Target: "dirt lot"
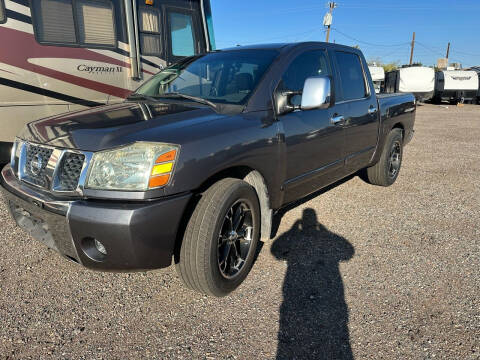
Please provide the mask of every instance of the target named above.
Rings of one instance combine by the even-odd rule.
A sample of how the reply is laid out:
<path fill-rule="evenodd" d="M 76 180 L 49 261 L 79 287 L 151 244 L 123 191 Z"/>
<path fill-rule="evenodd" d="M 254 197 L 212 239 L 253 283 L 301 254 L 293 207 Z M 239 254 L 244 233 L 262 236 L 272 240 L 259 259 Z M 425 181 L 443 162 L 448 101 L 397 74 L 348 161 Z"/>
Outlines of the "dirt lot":
<path fill-rule="evenodd" d="M 173 269 L 133 274 L 107 274 L 91 272 L 67 262 L 17 229 L 9 218 L 4 205 L 0 205 L 0 358 L 137 359 L 143 358 L 234 359 L 292 358 L 453 359 L 480 359 L 480 106 L 450 107 L 426 105 L 418 108 L 415 138 L 406 149 L 402 171 L 396 184 L 389 188 L 372 187 L 355 177 L 278 215 L 277 238 L 264 245 L 247 281 L 230 297 L 219 299 L 205 297 L 182 288 Z"/>

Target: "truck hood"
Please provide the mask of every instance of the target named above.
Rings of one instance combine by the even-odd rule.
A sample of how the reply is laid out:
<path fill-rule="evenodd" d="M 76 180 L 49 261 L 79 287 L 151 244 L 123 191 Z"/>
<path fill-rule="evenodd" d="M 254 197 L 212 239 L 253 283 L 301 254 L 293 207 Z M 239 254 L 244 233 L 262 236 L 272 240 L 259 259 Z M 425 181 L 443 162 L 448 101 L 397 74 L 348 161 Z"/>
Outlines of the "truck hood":
<path fill-rule="evenodd" d="M 179 143 L 179 134 L 192 133 L 191 128 L 212 121 L 225 117 L 225 115 L 218 114 L 212 109 L 208 107 L 200 107 L 175 103 L 149 103 L 127 102 L 120 104 L 103 106 L 81 111 L 67 113 L 35 121 L 27 124 L 19 135 L 22 140 L 64 148 L 78 149 L 85 151 L 98 151 L 120 146 L 137 141 L 160 141 L 172 143 Z M 204 129 L 204 125 L 199 127 Z"/>

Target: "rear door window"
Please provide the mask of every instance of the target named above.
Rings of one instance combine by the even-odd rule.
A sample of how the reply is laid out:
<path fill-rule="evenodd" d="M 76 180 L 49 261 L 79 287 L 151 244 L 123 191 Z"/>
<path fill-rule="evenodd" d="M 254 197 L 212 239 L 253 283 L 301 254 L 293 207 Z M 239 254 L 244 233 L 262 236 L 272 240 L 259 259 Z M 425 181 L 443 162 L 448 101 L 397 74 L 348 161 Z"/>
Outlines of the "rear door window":
<path fill-rule="evenodd" d="M 340 81 L 343 93 L 343 100 L 346 101 L 365 98 L 368 94 L 362 65 L 359 56 L 355 54 L 341 51 L 336 51 L 336 56 L 340 78 Z"/>
<path fill-rule="evenodd" d="M 4 0 L 0 0 L 0 24 L 6 22 L 6 14 Z"/>
<path fill-rule="evenodd" d="M 192 14 L 185 12 L 178 12 L 170 10 L 168 13 L 168 18 L 171 52 L 172 57 L 183 57 L 195 55 L 196 53 L 195 45 L 196 41 L 194 31 L 194 22 Z"/>

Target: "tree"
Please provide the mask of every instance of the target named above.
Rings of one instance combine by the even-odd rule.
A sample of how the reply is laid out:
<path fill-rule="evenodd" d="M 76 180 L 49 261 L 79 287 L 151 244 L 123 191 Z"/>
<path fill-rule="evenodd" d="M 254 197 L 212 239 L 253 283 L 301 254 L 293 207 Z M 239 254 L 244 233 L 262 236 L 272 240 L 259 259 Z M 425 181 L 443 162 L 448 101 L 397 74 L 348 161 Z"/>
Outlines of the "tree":
<path fill-rule="evenodd" d="M 397 61 L 395 62 L 393 62 L 381 65 L 384 69 L 385 72 L 393 71 L 397 69 L 398 69 L 399 65 Z"/>
<path fill-rule="evenodd" d="M 376 66 L 383 67 L 385 72 L 387 72 L 395 70 L 399 68 L 399 62 L 397 61 L 388 63 L 384 63 L 380 58 L 376 57 L 377 58 L 370 58 L 368 61 L 368 65 L 371 66 L 375 65 Z"/>

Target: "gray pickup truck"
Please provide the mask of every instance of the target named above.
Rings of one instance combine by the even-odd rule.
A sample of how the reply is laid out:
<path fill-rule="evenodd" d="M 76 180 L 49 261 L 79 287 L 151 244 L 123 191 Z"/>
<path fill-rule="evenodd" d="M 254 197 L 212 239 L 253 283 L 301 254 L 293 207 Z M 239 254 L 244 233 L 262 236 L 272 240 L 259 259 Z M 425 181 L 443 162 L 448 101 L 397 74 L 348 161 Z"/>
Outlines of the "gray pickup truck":
<path fill-rule="evenodd" d="M 252 268 L 258 241 L 270 239 L 273 214 L 279 209 L 351 174 L 362 173 L 367 182 L 386 187 L 395 182 L 401 166 L 404 145 L 412 139 L 416 105 L 411 94 L 376 96 L 364 56 L 359 50 L 341 45 L 312 42 L 238 47 L 187 58 L 163 70 L 142 86 L 123 103 L 69 113 L 35 121 L 26 126 L 15 141 L 11 161 L 2 171 L 0 181 L 3 194 L 12 216 L 21 228 L 67 258 L 88 268 L 103 271 L 142 271 L 170 266 L 174 262 L 180 277 L 189 288 L 215 296 L 224 296 L 240 285 Z"/>

